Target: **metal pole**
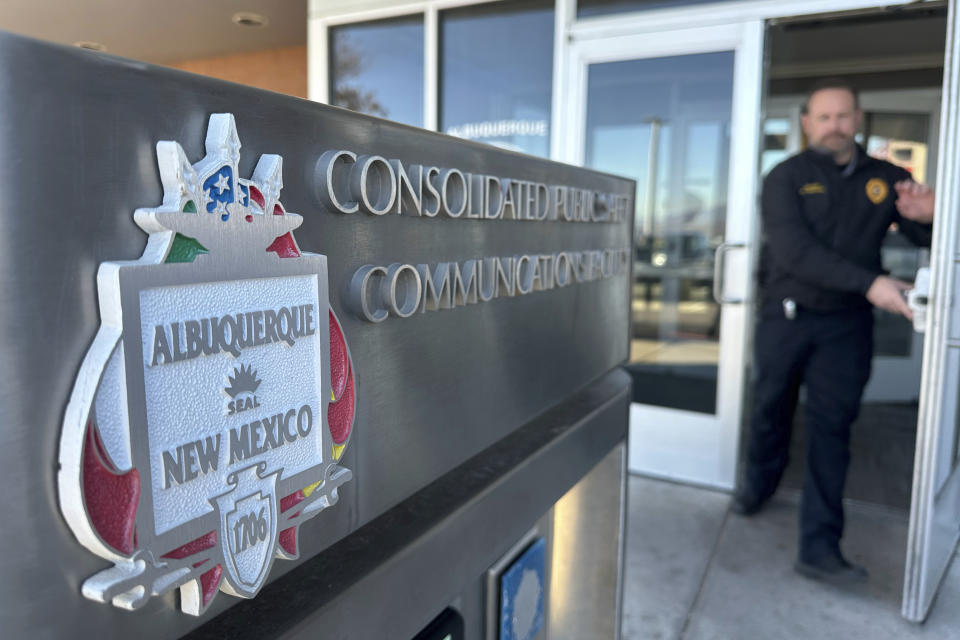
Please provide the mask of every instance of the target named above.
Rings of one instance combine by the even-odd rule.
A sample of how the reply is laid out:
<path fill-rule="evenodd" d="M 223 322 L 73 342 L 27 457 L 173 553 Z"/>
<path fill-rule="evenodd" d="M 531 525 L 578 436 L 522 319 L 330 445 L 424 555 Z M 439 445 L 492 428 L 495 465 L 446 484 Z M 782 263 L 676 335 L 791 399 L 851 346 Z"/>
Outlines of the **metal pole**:
<path fill-rule="evenodd" d="M 654 117 L 649 119 L 650 129 L 650 138 L 648 152 L 648 168 L 645 205 L 645 215 L 641 225 L 637 225 L 644 235 L 652 236 L 654 232 L 654 218 L 656 206 L 656 189 L 658 172 L 660 131 L 663 124 L 661 119 Z"/>

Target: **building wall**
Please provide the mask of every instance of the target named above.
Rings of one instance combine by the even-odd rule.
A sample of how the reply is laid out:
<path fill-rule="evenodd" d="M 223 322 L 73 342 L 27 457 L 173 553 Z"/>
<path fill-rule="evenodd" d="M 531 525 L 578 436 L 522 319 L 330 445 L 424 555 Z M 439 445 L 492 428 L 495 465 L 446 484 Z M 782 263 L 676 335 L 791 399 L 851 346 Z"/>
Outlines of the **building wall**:
<path fill-rule="evenodd" d="M 308 9 L 308 18 L 322 18 L 350 13 L 400 6 L 410 4 L 412 0 L 309 0 Z"/>
<path fill-rule="evenodd" d="M 303 98 L 307 98 L 307 46 L 296 46 L 254 52 L 182 61 L 168 65 L 177 69 Z"/>

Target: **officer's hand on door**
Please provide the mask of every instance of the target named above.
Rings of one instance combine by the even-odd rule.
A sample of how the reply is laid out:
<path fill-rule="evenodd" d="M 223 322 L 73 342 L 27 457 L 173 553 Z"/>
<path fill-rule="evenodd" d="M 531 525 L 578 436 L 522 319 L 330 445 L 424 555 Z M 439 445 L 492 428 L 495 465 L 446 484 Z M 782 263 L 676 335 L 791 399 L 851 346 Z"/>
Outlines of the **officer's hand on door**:
<path fill-rule="evenodd" d="M 866 294 L 867 300 L 876 307 L 894 313 L 900 314 L 912 320 L 913 313 L 907 303 L 903 293 L 912 288 L 912 284 L 890 277 L 881 275 L 876 277 Z"/>
<path fill-rule="evenodd" d="M 896 207 L 902 217 L 917 222 L 927 224 L 931 223 L 933 219 L 935 200 L 934 191 L 926 185 L 910 180 L 904 180 L 893 184 L 897 195 Z"/>

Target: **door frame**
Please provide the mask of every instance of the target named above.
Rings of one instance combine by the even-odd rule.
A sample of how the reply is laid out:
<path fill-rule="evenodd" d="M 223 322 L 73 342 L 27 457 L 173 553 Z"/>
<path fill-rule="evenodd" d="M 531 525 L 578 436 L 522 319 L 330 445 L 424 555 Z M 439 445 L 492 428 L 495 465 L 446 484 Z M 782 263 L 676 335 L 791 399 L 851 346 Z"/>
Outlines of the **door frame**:
<path fill-rule="evenodd" d="M 673 29 L 652 33 L 625 35 L 578 41 L 569 44 L 566 85 L 566 121 L 561 128 L 565 134 L 561 155 L 566 162 L 584 164 L 588 69 L 590 64 L 734 50 L 734 63 L 725 243 L 744 246 L 742 250 L 729 251 L 723 266 L 724 295 L 746 302 L 721 305 L 719 360 L 716 415 L 711 415 L 647 405 L 632 404 L 629 462 L 630 471 L 708 486 L 730 489 L 735 485 L 740 428 L 752 330 L 753 267 L 759 221 L 756 209 L 763 63 L 764 25 L 762 19 L 736 23 Z"/>
<path fill-rule="evenodd" d="M 907 550 L 902 615 L 909 620 L 920 622 L 926 618 L 960 541 L 960 467 L 957 460 L 958 414 L 957 388 L 960 383 L 960 311 L 956 292 L 960 284 L 960 184 L 960 60 L 960 17 L 955 3 L 949 3 L 939 145 L 940 153 L 937 175 L 938 186 L 931 258 L 931 281 L 920 398 L 917 442 Z"/>

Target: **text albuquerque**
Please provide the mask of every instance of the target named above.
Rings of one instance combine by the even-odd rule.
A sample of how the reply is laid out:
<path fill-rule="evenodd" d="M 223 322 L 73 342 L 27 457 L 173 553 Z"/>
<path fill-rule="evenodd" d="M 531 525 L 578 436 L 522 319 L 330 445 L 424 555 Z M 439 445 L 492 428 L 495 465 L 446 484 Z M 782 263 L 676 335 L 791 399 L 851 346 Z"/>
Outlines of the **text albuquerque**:
<path fill-rule="evenodd" d="M 275 342 L 283 342 L 292 347 L 297 339 L 304 336 L 311 336 L 315 334 L 314 308 L 308 304 L 225 315 L 197 320 L 193 319 L 155 326 L 151 366 L 189 360 L 202 355 L 212 355 L 223 352 L 239 357 L 243 349 Z"/>
<path fill-rule="evenodd" d="M 631 200 L 629 196 L 561 185 L 553 185 L 461 171 L 457 169 L 413 164 L 409 165 L 377 155 L 359 155 L 347 150 L 331 150 L 322 154 L 316 166 L 317 197 L 331 210 L 347 214 L 361 211 L 373 215 L 397 214 L 428 217 L 444 216 L 450 218 L 585 222 L 620 222 L 627 219 Z"/>

